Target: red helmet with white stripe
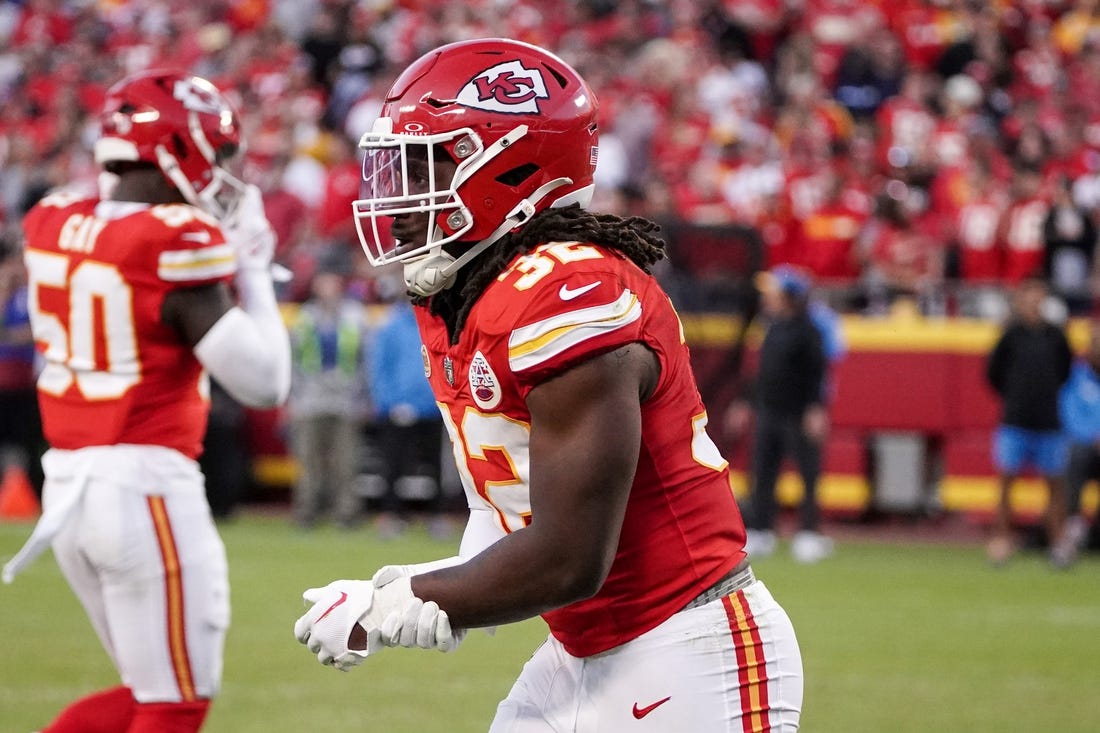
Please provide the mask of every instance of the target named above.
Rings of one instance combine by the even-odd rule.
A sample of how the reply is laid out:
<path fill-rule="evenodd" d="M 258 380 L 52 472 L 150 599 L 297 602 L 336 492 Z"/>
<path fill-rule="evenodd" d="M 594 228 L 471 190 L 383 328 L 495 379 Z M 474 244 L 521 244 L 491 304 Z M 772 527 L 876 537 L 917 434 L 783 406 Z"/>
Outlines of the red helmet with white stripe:
<path fill-rule="evenodd" d="M 597 99 L 581 76 L 560 58 L 540 48 L 512 40 L 493 38 L 452 43 L 430 52 L 413 63 L 393 84 L 374 128 L 362 136 L 360 147 L 365 151 L 363 197 L 352 205 L 363 248 L 372 264 L 406 263 L 406 280 L 414 292 L 428 294 L 446 286 L 454 272 L 477 253 L 543 209 L 575 203 L 586 205 L 591 199 L 597 150 Z M 430 214 L 427 238 L 423 243 L 404 243 L 398 248 L 379 219 L 411 213 Z M 458 166 L 451 180 L 421 180 L 410 160 L 425 162 L 430 173 L 442 150 Z M 427 281 L 415 282 L 427 262 L 436 271 Z M 470 243 L 470 247 L 453 246 L 445 253 L 442 246 L 453 242 Z"/>
<path fill-rule="evenodd" d="M 189 202 L 220 218 L 224 218 L 240 196 L 244 185 L 222 166 L 239 151 L 241 139 L 239 119 L 229 102 L 211 82 L 181 71 L 148 71 L 129 76 L 109 88 L 100 118 L 101 136 L 95 145 L 95 160 L 109 170 L 114 162 L 142 162 L 155 165 Z"/>

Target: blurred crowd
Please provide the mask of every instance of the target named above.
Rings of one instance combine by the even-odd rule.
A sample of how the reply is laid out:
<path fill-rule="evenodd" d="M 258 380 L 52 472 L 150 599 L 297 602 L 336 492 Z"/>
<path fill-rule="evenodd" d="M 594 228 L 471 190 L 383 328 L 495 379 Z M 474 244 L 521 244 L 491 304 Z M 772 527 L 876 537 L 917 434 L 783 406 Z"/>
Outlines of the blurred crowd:
<path fill-rule="evenodd" d="M 97 110 L 106 88 L 126 73 L 148 67 L 183 66 L 211 79 L 236 99 L 249 145 L 242 175 L 262 186 L 280 239 L 278 258 L 296 274 L 281 296 L 304 301 L 319 252 L 334 244 L 357 247 L 348 203 L 357 196 L 360 177 L 355 142 L 371 123 L 396 72 L 427 49 L 452 40 L 499 34 L 552 48 L 591 81 L 602 103 L 597 208 L 657 218 L 671 234 L 675 265 L 703 278 L 713 269 L 691 253 L 700 232 L 750 232 L 762 266 L 790 263 L 806 267 L 843 308 L 880 312 L 904 297 L 931 314 L 998 315 L 1003 287 L 1035 274 L 1046 277 L 1071 314 L 1090 312 L 1100 292 L 1096 248 L 1100 185 L 1100 0 L 465 0 L 199 0 L 187 4 L 155 0 L 28 0 L 0 3 L 0 199 L 7 228 L 44 192 L 58 185 L 94 189 L 96 172 L 90 154 Z M 369 301 L 395 289 L 361 270 L 356 293 Z"/>

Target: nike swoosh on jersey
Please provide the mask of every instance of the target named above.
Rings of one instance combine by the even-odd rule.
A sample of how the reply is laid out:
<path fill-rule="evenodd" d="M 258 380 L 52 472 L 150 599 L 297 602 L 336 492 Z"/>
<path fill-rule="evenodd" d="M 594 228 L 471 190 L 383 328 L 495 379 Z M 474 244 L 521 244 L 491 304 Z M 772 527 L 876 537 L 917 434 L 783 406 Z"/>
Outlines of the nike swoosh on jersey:
<path fill-rule="evenodd" d="M 347 600 L 347 596 L 346 592 L 341 592 L 340 598 L 319 616 L 314 623 L 318 623 L 331 613 L 336 608 L 342 604 Z"/>
<path fill-rule="evenodd" d="M 672 696 L 669 696 L 653 703 L 643 708 L 639 708 L 637 703 L 634 704 L 632 712 L 634 717 L 640 720 L 657 708 L 670 700 Z"/>
<path fill-rule="evenodd" d="M 559 297 L 564 301 L 568 301 L 576 298 L 590 291 L 600 285 L 603 281 L 599 280 L 595 282 L 575 289 L 570 289 L 568 284 L 563 284 L 559 290 Z"/>

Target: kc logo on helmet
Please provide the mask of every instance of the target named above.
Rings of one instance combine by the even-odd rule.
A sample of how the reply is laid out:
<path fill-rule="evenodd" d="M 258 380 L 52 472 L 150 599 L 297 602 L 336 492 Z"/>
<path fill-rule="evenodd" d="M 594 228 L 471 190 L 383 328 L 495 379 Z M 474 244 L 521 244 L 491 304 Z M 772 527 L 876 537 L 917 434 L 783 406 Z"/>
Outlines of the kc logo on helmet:
<path fill-rule="evenodd" d="M 525 68 L 518 59 L 499 64 L 478 73 L 461 89 L 456 98 L 457 103 L 465 106 L 495 112 L 517 114 L 539 114 L 539 100 L 549 98 L 545 82 L 540 70 Z"/>

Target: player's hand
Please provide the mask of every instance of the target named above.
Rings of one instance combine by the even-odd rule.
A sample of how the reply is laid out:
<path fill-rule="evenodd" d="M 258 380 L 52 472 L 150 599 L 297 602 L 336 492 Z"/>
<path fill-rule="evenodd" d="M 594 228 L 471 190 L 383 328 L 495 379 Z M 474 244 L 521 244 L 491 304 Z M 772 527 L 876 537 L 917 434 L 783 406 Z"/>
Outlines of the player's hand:
<path fill-rule="evenodd" d="M 372 580 L 379 600 L 369 617 L 379 623 L 381 643 L 390 646 L 416 647 L 447 652 L 455 650 L 465 637 L 465 629 L 453 630 L 447 614 L 433 601 L 424 601 L 412 594 L 410 577 L 419 569 L 417 565 L 390 565 L 377 570 Z"/>
<path fill-rule="evenodd" d="M 362 663 L 366 657 L 382 648 L 379 628 L 368 625 L 360 628 L 366 631 L 366 644 L 355 644 L 356 648 L 348 647 L 358 622 L 366 616 L 374 603 L 375 589 L 371 581 L 337 580 L 322 588 L 310 588 L 303 593 L 303 600 L 314 605 L 294 625 L 295 638 L 316 654 L 319 662 L 347 672 Z"/>
<path fill-rule="evenodd" d="M 253 184 L 248 184 L 235 207 L 221 224 L 226 239 L 236 252 L 238 268 L 248 270 L 268 270 L 271 265 L 276 242 L 276 236 L 266 216 L 260 188 Z"/>

